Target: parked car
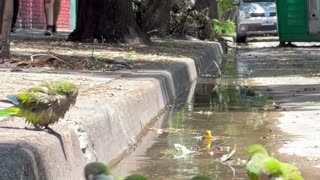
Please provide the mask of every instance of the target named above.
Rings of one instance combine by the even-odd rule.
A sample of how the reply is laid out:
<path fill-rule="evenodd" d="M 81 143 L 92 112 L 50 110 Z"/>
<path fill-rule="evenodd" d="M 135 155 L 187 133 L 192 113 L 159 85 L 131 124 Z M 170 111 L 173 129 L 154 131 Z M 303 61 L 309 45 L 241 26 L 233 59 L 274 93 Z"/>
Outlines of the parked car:
<path fill-rule="evenodd" d="M 237 43 L 245 42 L 247 36 L 275 35 L 277 35 L 277 16 L 276 5 L 275 0 L 240 0 L 235 3 L 239 6 L 237 11 L 236 20 L 236 37 L 235 39 Z"/>

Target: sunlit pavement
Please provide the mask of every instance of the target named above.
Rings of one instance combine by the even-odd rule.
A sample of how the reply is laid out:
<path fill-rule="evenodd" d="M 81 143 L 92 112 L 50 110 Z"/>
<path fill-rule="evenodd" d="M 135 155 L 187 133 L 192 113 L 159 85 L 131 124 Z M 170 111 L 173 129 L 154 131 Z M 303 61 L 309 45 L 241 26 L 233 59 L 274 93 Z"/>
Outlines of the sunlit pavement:
<path fill-rule="evenodd" d="M 66 39 L 71 32 L 72 31 L 57 31 L 59 32 L 50 36 L 45 36 L 44 33 L 45 30 L 39 29 L 16 29 L 18 30 L 14 33 L 11 33 L 11 39 L 15 40 L 32 39 L 47 39 L 52 40 L 56 39 L 58 40 L 62 40 Z"/>
<path fill-rule="evenodd" d="M 249 47 L 260 48 L 275 47 L 279 47 L 280 41 L 279 43 L 279 38 L 275 36 L 268 36 L 266 37 L 249 37 L 247 40 L 247 44 L 241 44 L 238 46 L 243 47 Z M 292 47 L 305 47 L 320 46 L 320 42 L 293 42 L 292 45 Z M 288 47 L 290 47 L 289 45 Z"/>

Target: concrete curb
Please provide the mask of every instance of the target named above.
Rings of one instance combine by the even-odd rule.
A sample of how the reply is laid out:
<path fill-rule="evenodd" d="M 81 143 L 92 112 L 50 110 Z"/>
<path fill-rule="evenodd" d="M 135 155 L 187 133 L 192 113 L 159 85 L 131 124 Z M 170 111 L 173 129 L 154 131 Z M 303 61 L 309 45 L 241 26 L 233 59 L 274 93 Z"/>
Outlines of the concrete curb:
<path fill-rule="evenodd" d="M 25 130 L 23 121 L 16 119 L 0 123 L 0 179 L 83 179 L 83 167 L 90 161 L 100 161 L 112 165 L 118 161 L 126 151 L 130 150 L 142 136 L 144 130 L 162 114 L 166 106 L 174 101 L 174 99 L 187 90 L 195 79 L 202 74 L 212 74 L 218 72 L 214 61 L 220 65 L 223 55 L 222 46 L 218 43 L 213 43 L 210 48 L 205 49 L 202 56 L 195 60 L 181 61 L 169 66 L 164 66 L 157 69 L 149 69 L 134 71 L 124 71 L 108 76 L 102 76 L 78 75 L 58 74 L 16 73 L 0 72 L 0 76 L 15 80 L 16 83 L 26 82 L 26 76 L 42 79 L 57 79 L 61 78 L 80 83 L 81 92 L 76 106 L 71 109 L 66 118 L 52 127 L 56 133 L 50 133 L 39 131 Z M 5 84 L 5 79 L 0 79 L 0 83 Z M 26 88 L 33 83 L 27 83 Z"/>

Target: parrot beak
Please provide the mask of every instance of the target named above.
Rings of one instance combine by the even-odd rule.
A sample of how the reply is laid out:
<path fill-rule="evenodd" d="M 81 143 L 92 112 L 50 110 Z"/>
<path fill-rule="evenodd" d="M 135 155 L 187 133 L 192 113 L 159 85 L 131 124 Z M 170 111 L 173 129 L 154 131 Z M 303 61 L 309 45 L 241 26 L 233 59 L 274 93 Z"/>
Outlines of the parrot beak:
<path fill-rule="evenodd" d="M 70 105 L 73 106 L 76 104 L 76 99 L 74 98 L 75 99 L 70 99 Z"/>

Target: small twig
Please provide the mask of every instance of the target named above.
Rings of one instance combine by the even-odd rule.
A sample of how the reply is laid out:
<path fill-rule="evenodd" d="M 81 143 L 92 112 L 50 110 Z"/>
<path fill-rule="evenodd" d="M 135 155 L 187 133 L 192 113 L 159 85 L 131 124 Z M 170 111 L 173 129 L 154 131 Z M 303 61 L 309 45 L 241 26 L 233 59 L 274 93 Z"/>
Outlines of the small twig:
<path fill-rule="evenodd" d="M 219 74 L 219 79 L 222 75 L 222 74 L 219 66 L 214 59 L 213 61 L 217 69 Z"/>
<path fill-rule="evenodd" d="M 91 58 L 95 57 L 94 56 L 95 50 L 94 46 L 92 49 Z"/>
<path fill-rule="evenodd" d="M 1 58 L 0 60 L 0 64 L 4 63 L 5 62 L 4 58 Z M 0 56 L 2 52 L 4 47 L 2 46 L 1 45 Z"/>
<path fill-rule="evenodd" d="M 23 77 L 22 78 L 23 80 L 34 81 L 38 82 L 42 82 L 44 80 L 42 79 L 31 79 Z"/>
<path fill-rule="evenodd" d="M 234 148 L 231 153 L 223 155 L 220 160 L 223 162 L 227 161 L 228 160 L 235 154 L 236 150 L 236 145 L 235 143 Z"/>
<path fill-rule="evenodd" d="M 227 166 L 231 169 L 233 173 L 233 177 L 237 176 L 236 175 L 235 167 L 234 169 L 231 165 L 227 164 L 225 165 Z"/>
<path fill-rule="evenodd" d="M 147 32 L 145 33 L 147 34 L 154 33 L 155 32 L 159 32 L 159 30 L 157 29 L 153 29 L 155 30 L 151 30 Z"/>
<path fill-rule="evenodd" d="M 233 176 L 234 178 L 236 176 L 236 172 L 235 168 L 233 168 L 230 164 L 223 162 L 220 161 L 220 163 L 226 166 L 227 166 L 232 170 Z"/>
<path fill-rule="evenodd" d="M 56 56 L 49 54 L 34 54 L 30 56 L 31 60 L 31 62 L 34 62 L 34 57 L 37 56 L 50 56 L 60 61 L 61 62 L 62 62 L 66 64 L 71 67 L 73 67 L 73 65 L 65 61 L 60 58 L 59 58 Z"/>
<path fill-rule="evenodd" d="M 104 44 L 105 40 L 103 35 L 101 35 L 102 40 L 101 41 L 102 44 Z"/>

